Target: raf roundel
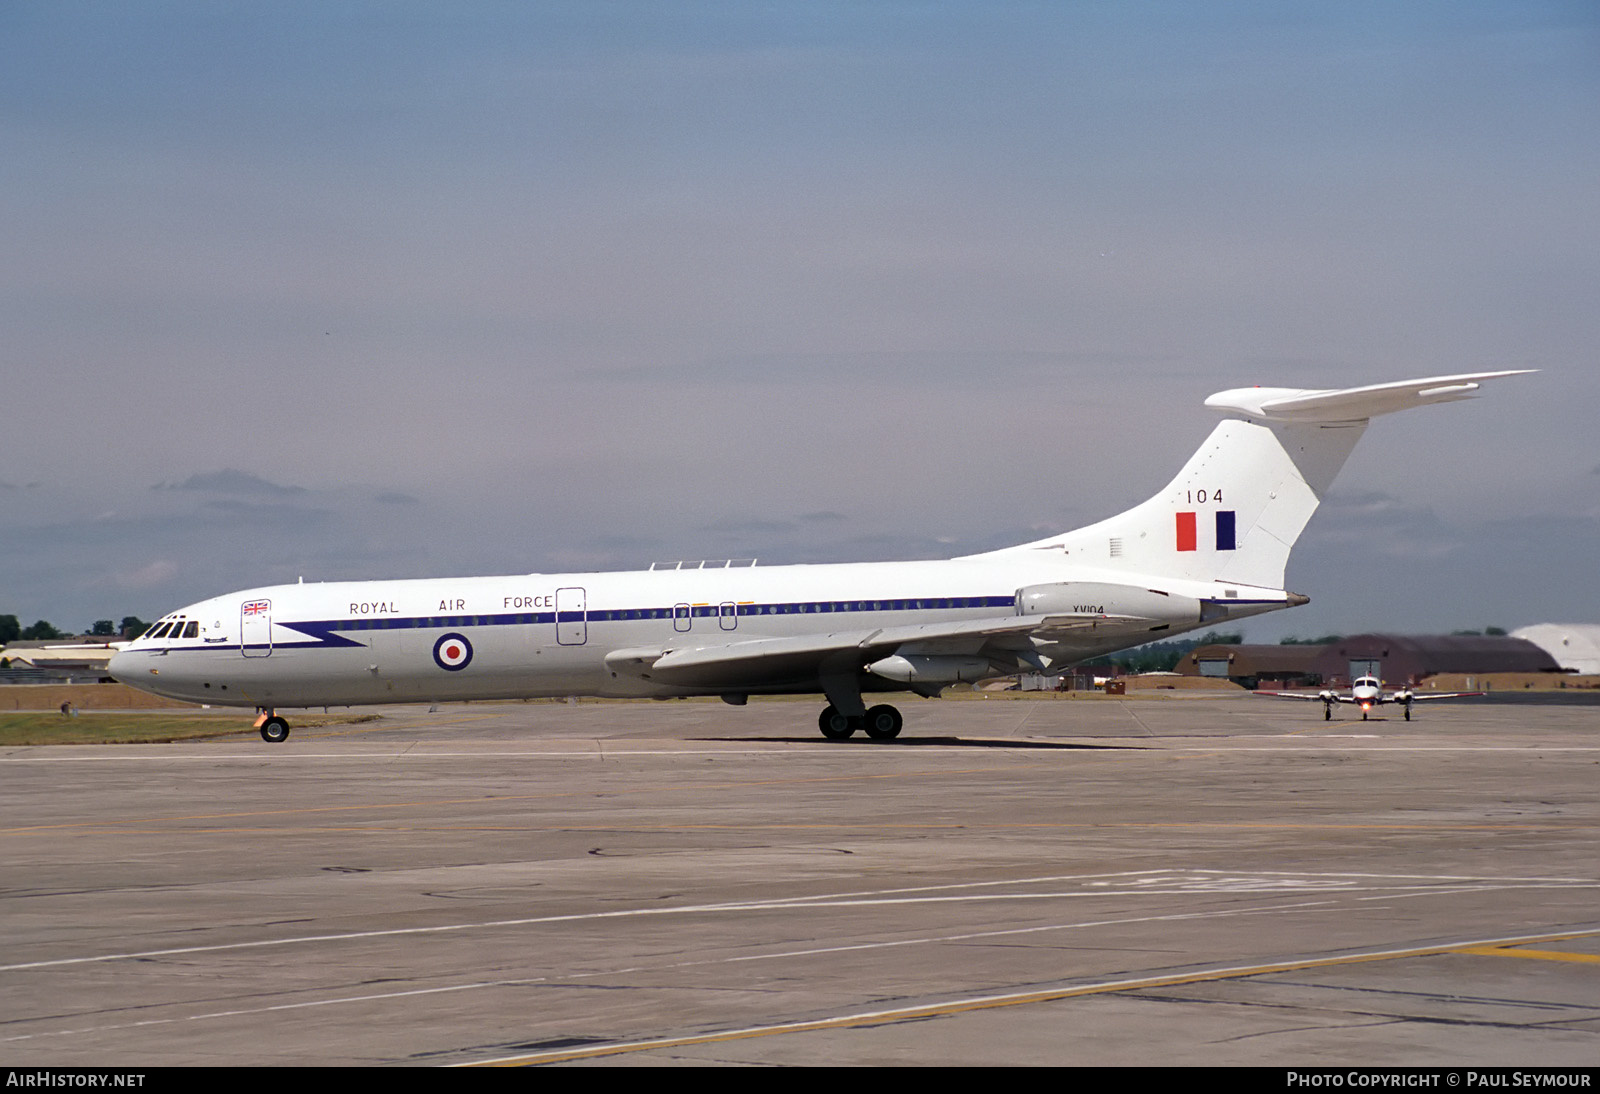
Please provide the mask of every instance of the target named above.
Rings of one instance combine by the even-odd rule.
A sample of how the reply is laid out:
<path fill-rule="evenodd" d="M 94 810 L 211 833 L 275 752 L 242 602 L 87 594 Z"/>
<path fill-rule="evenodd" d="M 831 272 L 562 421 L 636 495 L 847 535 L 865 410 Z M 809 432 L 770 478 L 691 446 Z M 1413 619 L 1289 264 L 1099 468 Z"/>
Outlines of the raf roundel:
<path fill-rule="evenodd" d="M 458 633 L 447 633 L 439 638 L 433 648 L 433 658 L 440 667 L 448 671 L 458 671 L 467 667 L 473 657 L 473 650 L 466 637 Z"/>

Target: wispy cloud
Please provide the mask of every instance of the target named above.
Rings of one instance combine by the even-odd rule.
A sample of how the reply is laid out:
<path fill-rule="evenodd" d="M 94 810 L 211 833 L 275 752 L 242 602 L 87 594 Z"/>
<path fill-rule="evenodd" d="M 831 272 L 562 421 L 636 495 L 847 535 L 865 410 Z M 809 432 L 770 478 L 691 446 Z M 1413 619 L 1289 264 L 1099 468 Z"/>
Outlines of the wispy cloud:
<path fill-rule="evenodd" d="M 158 483 L 151 489 L 173 491 L 198 491 L 245 496 L 282 496 L 304 494 L 306 488 L 291 485 L 287 486 L 274 483 L 251 473 L 229 468 L 213 472 L 197 473 L 177 483 Z"/>

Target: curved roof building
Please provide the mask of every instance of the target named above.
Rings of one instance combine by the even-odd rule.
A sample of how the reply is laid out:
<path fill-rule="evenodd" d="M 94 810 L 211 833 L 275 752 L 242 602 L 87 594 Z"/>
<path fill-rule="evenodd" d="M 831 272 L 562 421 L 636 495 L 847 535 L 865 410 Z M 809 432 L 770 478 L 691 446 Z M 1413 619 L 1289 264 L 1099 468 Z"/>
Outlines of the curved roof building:
<path fill-rule="evenodd" d="M 1350 636 L 1324 646 L 1312 665 L 1327 681 L 1347 682 L 1357 676 L 1371 673 L 1392 684 L 1414 683 L 1436 673 L 1561 672 L 1562 666 L 1546 651 L 1530 641 L 1514 636 L 1457 635 L 1398 635 L 1381 633 Z"/>
<path fill-rule="evenodd" d="M 1600 674 L 1600 624 L 1567 624 L 1545 623 L 1520 628 L 1513 632 L 1513 636 L 1529 641 L 1543 649 L 1566 670 L 1587 675 Z"/>

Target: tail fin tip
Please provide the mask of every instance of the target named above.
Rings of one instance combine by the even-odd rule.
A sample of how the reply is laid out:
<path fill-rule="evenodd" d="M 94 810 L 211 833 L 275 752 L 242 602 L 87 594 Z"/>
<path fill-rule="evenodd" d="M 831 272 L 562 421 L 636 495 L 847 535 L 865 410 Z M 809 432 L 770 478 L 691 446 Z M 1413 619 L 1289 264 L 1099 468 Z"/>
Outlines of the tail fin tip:
<path fill-rule="evenodd" d="M 1269 387 L 1238 388 L 1217 393 L 1206 399 L 1205 406 L 1261 420 L 1304 423 L 1354 422 L 1423 405 L 1472 398 L 1480 386 L 1480 381 L 1537 372 L 1531 368 L 1419 378 L 1343 389 L 1300 389 Z"/>

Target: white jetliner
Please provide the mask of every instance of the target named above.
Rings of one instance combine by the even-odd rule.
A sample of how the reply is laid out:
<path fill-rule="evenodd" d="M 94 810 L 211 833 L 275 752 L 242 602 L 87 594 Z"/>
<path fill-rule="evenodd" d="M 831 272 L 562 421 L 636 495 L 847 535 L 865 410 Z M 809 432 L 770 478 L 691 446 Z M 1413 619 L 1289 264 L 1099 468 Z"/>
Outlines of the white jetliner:
<path fill-rule="evenodd" d="M 1331 710 L 1336 703 L 1359 705 L 1365 722 L 1372 708 L 1388 702 L 1403 705 L 1405 721 L 1411 720 L 1412 714 L 1411 707 L 1414 702 L 1441 699 L 1481 696 L 1483 692 L 1418 693 L 1409 687 L 1396 690 L 1385 695 L 1380 678 L 1368 675 L 1356 678 L 1348 695 L 1327 689 L 1316 692 L 1257 691 L 1252 694 L 1273 697 L 1321 701 L 1325 706 L 1325 720 L 1331 720 Z"/>
<path fill-rule="evenodd" d="M 763 567 L 711 563 L 649 571 L 282 585 L 218 596 L 171 613 L 113 657 L 109 669 L 119 680 L 161 695 L 200 703 L 256 707 L 263 738 L 282 742 L 290 731 L 278 708 L 562 696 L 645 697 L 718 696 L 737 706 L 754 694 L 822 693 L 828 702 L 818 721 L 825 737 L 842 740 L 859 728 L 875 739 L 895 738 L 903 720 L 893 705 L 866 706 L 864 694 L 902 690 L 935 697 L 946 685 L 1023 671 L 1048 671 L 1177 633 L 1308 602 L 1282 588 L 1289 551 L 1372 417 L 1425 404 L 1470 398 L 1482 380 L 1517 374 L 1491 371 L 1336 390 L 1243 388 L 1212 395 L 1206 405 L 1228 414 L 1170 484 L 1149 501 L 1089 527 L 1001 550 L 940 561 Z"/>

